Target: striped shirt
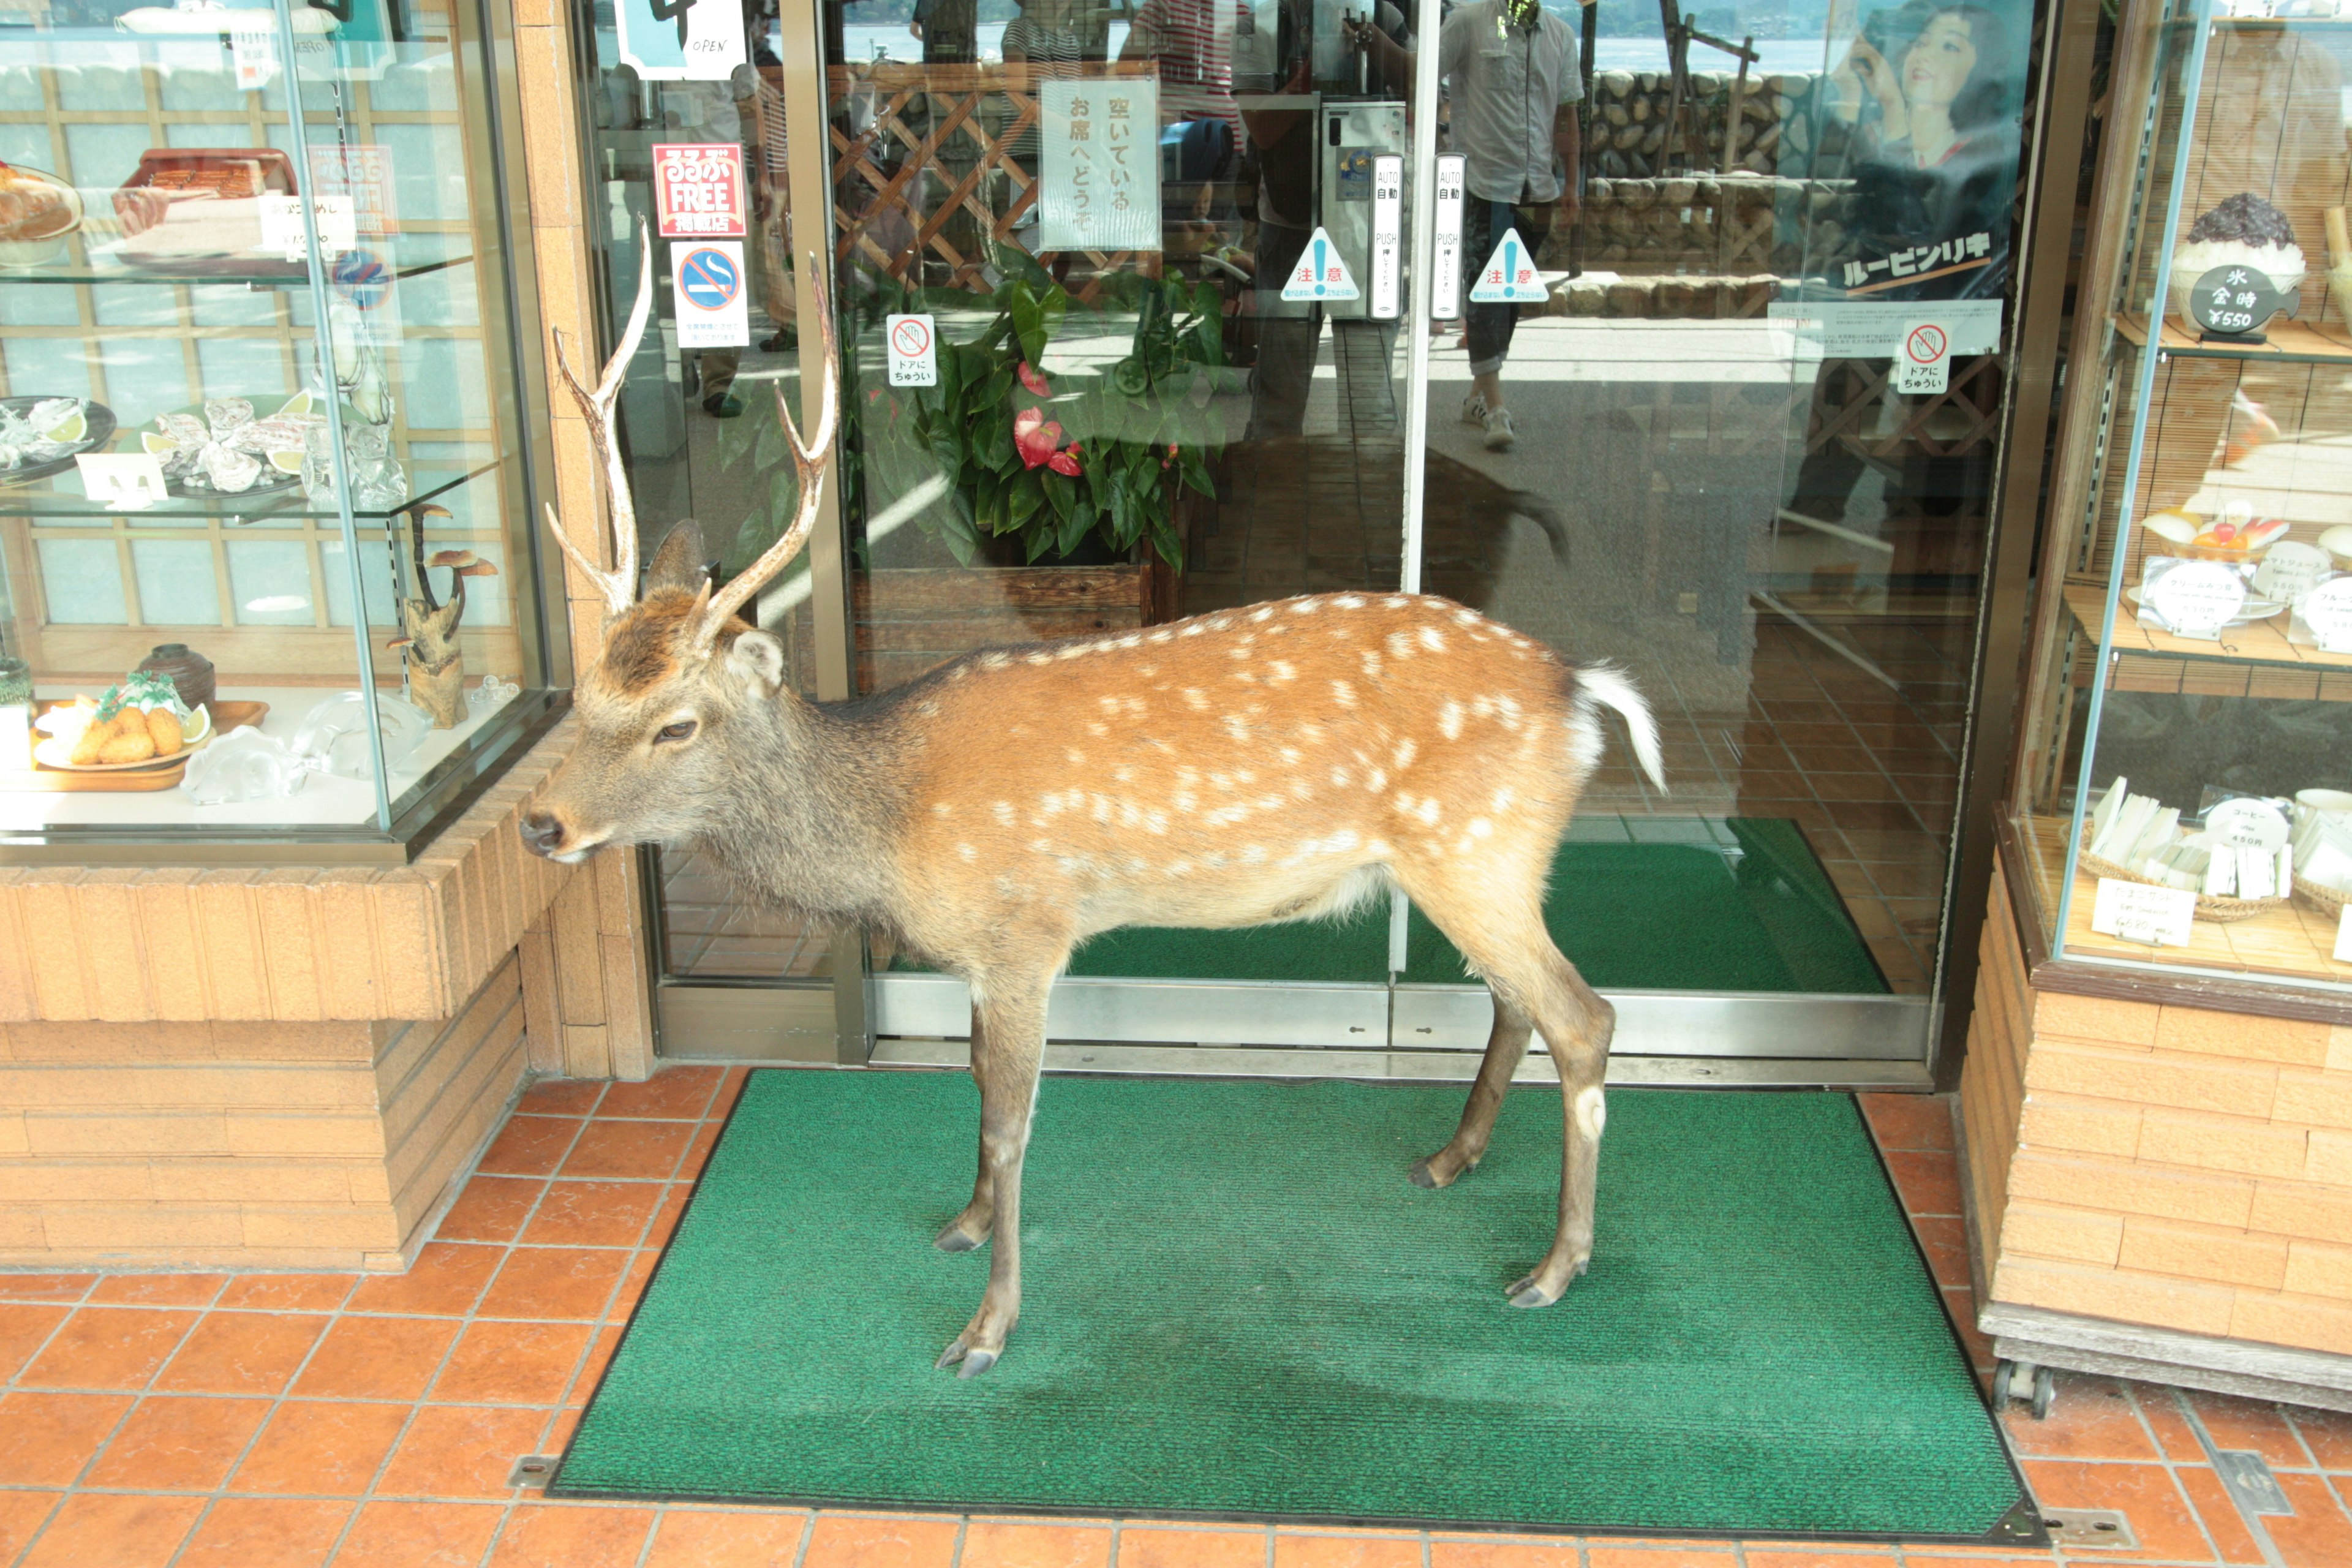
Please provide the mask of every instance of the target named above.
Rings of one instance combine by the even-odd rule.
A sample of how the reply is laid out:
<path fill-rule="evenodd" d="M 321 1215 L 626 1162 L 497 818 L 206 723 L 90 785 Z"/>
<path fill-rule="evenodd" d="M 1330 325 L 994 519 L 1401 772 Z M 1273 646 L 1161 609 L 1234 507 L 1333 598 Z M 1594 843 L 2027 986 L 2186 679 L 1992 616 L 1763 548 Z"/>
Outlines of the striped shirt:
<path fill-rule="evenodd" d="M 1152 60 L 1158 62 L 1163 123 L 1195 119 L 1223 119 L 1240 130 L 1238 107 L 1233 98 L 1233 40 L 1242 7 L 1234 0 L 1147 0 L 1136 14 L 1119 57 L 1123 60 Z"/>

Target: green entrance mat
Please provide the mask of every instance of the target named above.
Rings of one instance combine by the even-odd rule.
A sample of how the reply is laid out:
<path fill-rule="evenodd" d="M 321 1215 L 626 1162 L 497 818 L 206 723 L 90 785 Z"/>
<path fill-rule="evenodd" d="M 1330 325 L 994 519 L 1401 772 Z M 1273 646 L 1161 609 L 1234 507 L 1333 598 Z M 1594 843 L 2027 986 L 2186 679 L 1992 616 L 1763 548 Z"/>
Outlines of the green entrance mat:
<path fill-rule="evenodd" d="M 1514 1310 L 1502 1292 L 1547 1247 L 1559 1166 L 1561 1108 L 1555 1089 L 1513 1091 L 1482 1167 L 1443 1193 L 1412 1186 L 1407 1169 L 1451 1134 L 1464 1098 L 1458 1086 L 1048 1078 L 1027 1163 L 1024 1316 L 1000 1364 L 969 1382 L 931 1365 L 978 1305 L 989 1253 L 941 1254 L 929 1240 L 971 1192 L 978 1095 L 963 1074 L 778 1070 L 755 1072 L 564 1458 L 551 1494 L 1136 1516 L 1203 1516 L 1566 1530 L 1981 1538 L 2023 1495 L 1851 1098 L 1822 1093 L 1612 1092 L 1591 1271 L 1550 1310 Z"/>
<path fill-rule="evenodd" d="M 1556 857 L 1546 904 L 1547 921 L 1560 948 L 1597 988 L 1884 994 L 1888 987 L 1844 906 L 1798 825 L 1783 818 L 1657 819 L 1690 827 L 1696 838 L 1685 842 L 1567 842 Z M 1066 973 L 1085 977 L 1385 984 L 1388 979 L 1388 911 L 1380 906 L 1345 921 L 1225 930 L 1129 928 L 1097 936 L 1076 952 Z M 1463 984 L 1466 975 L 1459 952 L 1416 910 L 1411 921 L 1405 984 Z"/>

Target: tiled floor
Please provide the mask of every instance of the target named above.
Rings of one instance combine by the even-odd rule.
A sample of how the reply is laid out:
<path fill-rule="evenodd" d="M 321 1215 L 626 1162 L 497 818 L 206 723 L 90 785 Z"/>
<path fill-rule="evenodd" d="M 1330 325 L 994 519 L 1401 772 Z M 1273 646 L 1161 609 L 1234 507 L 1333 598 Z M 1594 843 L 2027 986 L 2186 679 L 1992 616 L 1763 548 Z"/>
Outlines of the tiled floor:
<path fill-rule="evenodd" d="M 2124 1509 L 2145 1550 L 2072 1553 L 1462 1536 L 1452 1534 L 988 1519 L 550 1502 L 505 1484 L 517 1457 L 562 1447 L 742 1080 L 742 1070 L 673 1067 L 642 1086 L 551 1081 L 530 1089 L 415 1268 L 404 1277 L 159 1275 L 0 1276 L 0 1563 L 42 1568 L 1979 1568 L 1990 1563 L 2352 1565 L 2352 1420 L 2102 1379 L 2066 1379 L 2052 1420 L 2003 1419 L 2045 1504 Z M 1969 1299 L 1948 1110 L 1942 1100 L 1877 1095 L 1864 1104 L 1950 1303 L 1964 1314 Z M 2222 1493 L 2190 1415 L 2217 1448 L 2253 1448 L 2269 1461 L 2297 1512 L 2262 1521 L 2269 1551 Z"/>

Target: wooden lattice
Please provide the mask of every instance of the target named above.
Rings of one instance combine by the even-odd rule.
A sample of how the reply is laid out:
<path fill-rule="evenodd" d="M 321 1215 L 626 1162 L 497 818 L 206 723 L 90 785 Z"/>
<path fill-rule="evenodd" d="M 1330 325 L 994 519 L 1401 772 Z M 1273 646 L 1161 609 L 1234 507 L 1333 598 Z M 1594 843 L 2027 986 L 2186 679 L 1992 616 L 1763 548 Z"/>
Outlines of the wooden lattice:
<path fill-rule="evenodd" d="M 1018 149 L 1039 127 L 1037 84 L 1041 79 L 1150 77 L 1158 70 L 1154 62 L 1109 61 L 1052 65 L 925 65 L 887 62 L 829 69 L 837 266 L 864 264 L 902 283 L 991 292 L 986 275 L 993 247 L 1017 246 L 1013 237 L 1039 199 L 1038 179 Z M 1075 297 L 1090 301 L 1107 275 L 1132 269 L 1157 276 L 1160 252 L 1040 253 L 1037 258 L 1064 278 Z"/>
<path fill-rule="evenodd" d="M 1892 361 L 1852 360 L 1825 363 L 1808 421 L 1805 449 L 1809 455 L 1839 442 L 1861 456 L 1886 458 L 1912 456 L 1964 457 L 1984 450 L 1997 439 L 2002 392 L 2001 364 L 1998 354 L 1955 357 L 1945 393 L 1902 396 L 1900 418 L 1884 434 L 1877 430 L 1880 405 L 1892 396 Z M 1959 415 L 1956 422 L 1946 411 Z"/>

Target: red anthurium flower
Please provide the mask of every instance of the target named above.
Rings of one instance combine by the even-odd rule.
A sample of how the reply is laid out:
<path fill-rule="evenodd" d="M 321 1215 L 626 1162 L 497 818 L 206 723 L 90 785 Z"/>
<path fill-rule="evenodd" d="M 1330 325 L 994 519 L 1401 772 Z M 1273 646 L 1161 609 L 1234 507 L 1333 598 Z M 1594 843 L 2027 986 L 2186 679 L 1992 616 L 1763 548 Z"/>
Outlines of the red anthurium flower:
<path fill-rule="evenodd" d="M 1038 410 L 1024 409 L 1016 415 L 1013 428 L 1016 448 L 1027 468 L 1032 468 L 1046 464 L 1055 454 L 1063 437 L 1063 430 L 1057 422 L 1045 421 Z"/>
<path fill-rule="evenodd" d="M 1033 394 L 1041 396 L 1051 396 L 1050 384 L 1026 360 L 1018 364 L 1017 376 L 1022 385 Z"/>
<path fill-rule="evenodd" d="M 1055 471 L 1072 478 L 1078 477 L 1082 472 L 1078 459 L 1082 449 L 1079 444 L 1074 443 L 1066 449 L 1053 454 L 1047 460 L 1047 465 Z"/>

